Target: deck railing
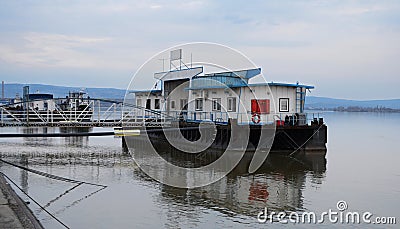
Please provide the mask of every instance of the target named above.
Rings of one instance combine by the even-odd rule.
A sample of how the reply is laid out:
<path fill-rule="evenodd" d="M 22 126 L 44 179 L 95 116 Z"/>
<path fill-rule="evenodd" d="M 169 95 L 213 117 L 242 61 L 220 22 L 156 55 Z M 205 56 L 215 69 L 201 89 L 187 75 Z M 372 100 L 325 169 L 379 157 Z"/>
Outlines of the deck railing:
<path fill-rule="evenodd" d="M 245 113 L 227 112 L 211 111 L 213 112 L 195 111 L 173 111 L 168 113 L 171 117 L 178 117 L 178 119 L 184 120 L 190 122 L 202 122 L 206 121 L 221 124 L 228 124 L 228 118 L 236 119 L 239 125 L 261 125 L 277 123 L 278 124 L 303 125 L 309 124 L 316 119 L 319 120 L 322 114 L 318 113 L 304 113 L 300 114 L 296 113 L 260 114 L 253 114 L 250 112 Z"/>
<path fill-rule="evenodd" d="M 90 99 L 90 106 L 83 110 L 61 110 L 59 107 L 53 110 L 41 111 L 30 108 L 28 112 L 25 110 L 14 110 L 4 106 L 0 106 L 1 114 L 1 125 L 23 125 L 27 124 L 32 125 L 36 123 L 38 125 L 44 125 L 58 123 L 68 123 L 87 125 L 100 126 L 104 125 L 108 126 L 131 125 L 137 126 L 156 125 L 167 125 L 173 121 L 183 120 L 189 122 L 212 122 L 223 125 L 227 125 L 230 119 L 237 120 L 238 125 L 265 125 L 269 124 L 286 125 L 304 125 L 314 123 L 321 117 L 321 113 L 303 113 L 299 114 L 295 113 L 259 114 L 253 114 L 250 112 L 242 112 L 244 113 L 215 111 L 208 112 L 204 111 L 167 111 L 148 109 L 131 104 L 105 100 Z"/>

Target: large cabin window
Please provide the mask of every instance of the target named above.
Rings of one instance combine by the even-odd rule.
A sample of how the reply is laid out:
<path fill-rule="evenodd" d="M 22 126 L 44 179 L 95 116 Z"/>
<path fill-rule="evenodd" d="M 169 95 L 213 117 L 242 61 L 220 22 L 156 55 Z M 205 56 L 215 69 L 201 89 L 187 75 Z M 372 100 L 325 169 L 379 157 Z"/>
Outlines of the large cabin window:
<path fill-rule="evenodd" d="M 280 98 L 279 101 L 279 111 L 282 112 L 289 112 L 289 98 Z"/>
<path fill-rule="evenodd" d="M 232 112 L 236 112 L 236 98 L 234 97 L 230 97 L 227 99 L 227 103 L 228 111 Z"/>
<path fill-rule="evenodd" d="M 146 102 L 146 109 L 151 109 L 151 99 L 147 99 Z"/>
<path fill-rule="evenodd" d="M 160 99 L 155 99 L 154 102 L 155 100 L 154 109 L 160 109 Z"/>
<path fill-rule="evenodd" d="M 170 102 L 170 107 L 171 109 L 175 109 L 175 102 L 176 101 L 172 100 Z"/>
<path fill-rule="evenodd" d="M 203 109 L 203 99 L 196 99 L 195 102 L 195 107 L 196 111 L 202 111 Z"/>
<path fill-rule="evenodd" d="M 215 111 L 221 111 L 221 99 L 219 98 L 213 98 L 212 101 L 212 110 Z"/>
<path fill-rule="evenodd" d="M 269 114 L 270 112 L 270 100 L 268 99 L 252 99 L 251 102 L 251 113 L 254 114 Z"/>

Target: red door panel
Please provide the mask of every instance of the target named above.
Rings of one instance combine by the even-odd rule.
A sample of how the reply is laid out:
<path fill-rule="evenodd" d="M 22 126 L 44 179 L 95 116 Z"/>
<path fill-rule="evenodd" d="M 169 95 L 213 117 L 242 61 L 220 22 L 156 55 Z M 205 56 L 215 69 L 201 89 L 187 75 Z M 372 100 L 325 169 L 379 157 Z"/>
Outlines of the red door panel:
<path fill-rule="evenodd" d="M 251 113 L 262 114 L 269 114 L 270 112 L 270 100 L 268 99 L 261 99 L 255 100 L 257 99 L 252 99 L 251 102 Z"/>

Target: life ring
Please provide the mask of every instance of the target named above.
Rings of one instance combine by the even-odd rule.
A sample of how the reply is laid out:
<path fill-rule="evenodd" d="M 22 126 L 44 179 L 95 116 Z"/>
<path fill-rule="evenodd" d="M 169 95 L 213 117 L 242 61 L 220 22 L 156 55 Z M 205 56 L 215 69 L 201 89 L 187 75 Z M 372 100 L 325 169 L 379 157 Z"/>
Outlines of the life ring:
<path fill-rule="evenodd" d="M 261 119 L 259 114 L 253 114 L 252 117 L 252 121 L 255 125 L 256 124 L 260 123 Z"/>
<path fill-rule="evenodd" d="M 294 116 L 294 125 L 298 125 L 300 119 L 299 118 L 299 113 L 295 113 Z"/>

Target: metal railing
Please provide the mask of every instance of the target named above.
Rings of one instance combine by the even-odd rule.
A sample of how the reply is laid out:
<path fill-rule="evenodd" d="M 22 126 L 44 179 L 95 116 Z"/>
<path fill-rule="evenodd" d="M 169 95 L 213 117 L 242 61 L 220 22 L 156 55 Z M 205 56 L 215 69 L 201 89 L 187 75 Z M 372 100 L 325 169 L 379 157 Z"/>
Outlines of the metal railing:
<path fill-rule="evenodd" d="M 66 105 L 62 103 L 63 99 L 55 98 L 57 99 L 45 100 L 33 100 L 0 106 L 0 122 L 1 126 L 29 126 L 27 125 L 37 126 L 104 126 L 102 125 L 111 126 L 118 125 L 121 121 L 123 104 L 122 102 L 98 99 L 85 99 L 86 102 L 79 107 L 70 107 L 66 109 L 62 107 Z M 51 108 L 44 109 L 34 108 L 28 104 L 39 101 L 42 101 L 48 104 L 52 104 Z"/>
<path fill-rule="evenodd" d="M 317 120 L 321 117 L 320 113 L 278 113 L 262 114 L 258 113 L 256 114 L 249 112 L 245 113 L 227 112 L 214 111 L 210 112 L 200 111 L 172 111 L 168 113 L 172 116 L 178 117 L 178 119 L 187 121 L 188 122 L 212 122 L 220 124 L 228 124 L 228 118 L 235 119 L 239 125 L 262 125 L 271 124 L 275 123 L 285 125 L 302 125 L 311 124 L 311 121 Z"/>
<path fill-rule="evenodd" d="M 222 125 L 228 125 L 229 119 L 233 119 L 237 120 L 238 125 L 266 125 L 275 123 L 278 125 L 305 125 L 320 119 L 320 113 L 300 113 L 254 114 L 250 112 L 242 113 L 232 112 L 212 111 L 208 112 L 204 111 L 165 111 L 148 109 L 131 104 L 116 101 L 100 99 L 88 99 L 88 103 L 86 107 L 82 109 L 64 110 L 57 106 L 53 109 L 41 110 L 31 108 L 27 109 L 16 109 L 9 105 L 0 106 L 0 119 L 2 126 L 25 125 L 33 125 L 44 126 L 48 125 L 63 126 L 80 126 L 78 125 L 87 126 L 152 126 L 168 125 L 173 121 L 177 121 L 181 120 L 189 122 L 212 122 Z M 21 107 L 28 107 L 26 102 L 22 102 L 18 104 Z"/>

